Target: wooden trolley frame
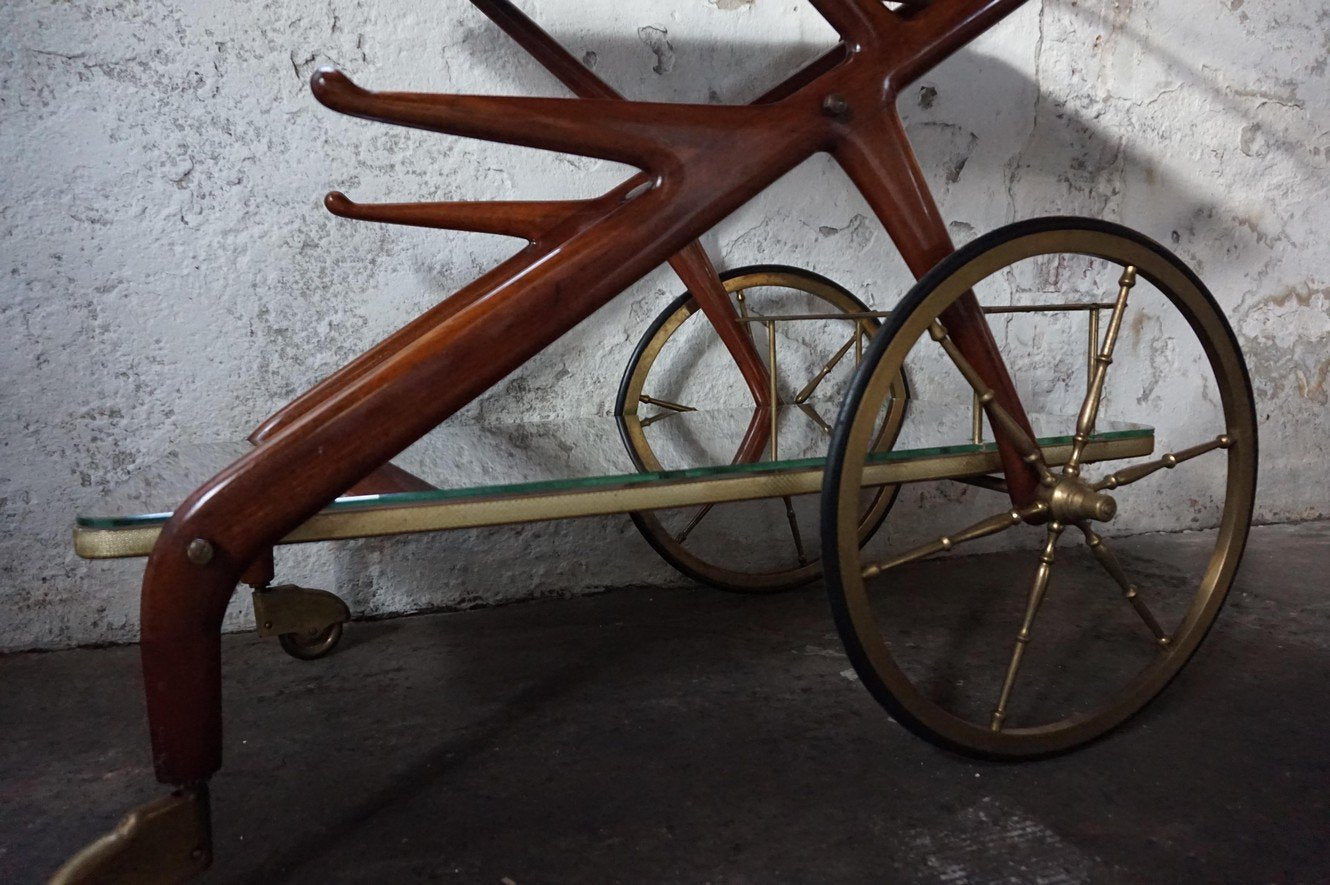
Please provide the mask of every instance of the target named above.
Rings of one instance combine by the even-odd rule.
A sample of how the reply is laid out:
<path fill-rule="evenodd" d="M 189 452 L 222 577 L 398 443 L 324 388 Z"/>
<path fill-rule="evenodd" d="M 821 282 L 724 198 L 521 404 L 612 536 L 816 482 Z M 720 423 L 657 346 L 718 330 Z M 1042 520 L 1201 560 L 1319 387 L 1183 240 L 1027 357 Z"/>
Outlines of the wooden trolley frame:
<path fill-rule="evenodd" d="M 423 487 L 414 477 L 387 466 L 391 459 L 662 262 L 670 261 L 737 362 L 757 407 L 740 453 L 762 452 L 770 431 L 763 409 L 774 409 L 766 369 L 696 238 L 815 153 L 830 153 L 869 203 L 912 272 L 921 277 L 954 249 L 894 106 L 900 91 L 1026 0 L 923 0 L 887 5 L 879 0 L 809 0 L 842 38 L 835 47 L 748 106 L 680 105 L 624 101 L 506 0 L 472 1 L 580 97 L 564 99 L 370 92 L 335 70 L 320 70 L 311 78 L 314 97 L 334 111 L 381 122 L 609 160 L 642 170 L 601 197 L 579 201 L 358 204 L 335 192 L 325 200 L 330 211 L 350 218 L 511 235 L 529 240 L 524 249 L 396 332 L 268 418 L 251 434 L 252 450 L 196 490 L 165 521 L 118 551 L 133 556 L 152 543 L 142 588 L 142 661 L 155 771 L 177 794 L 137 812 L 138 831 L 94 845 L 61 873 L 66 881 L 86 880 L 155 856 L 157 874 L 170 878 L 198 871 L 209 863 L 206 783 L 221 764 L 220 627 L 238 581 L 262 586 L 270 579 L 272 546 L 292 541 L 513 521 L 512 501 L 447 506 L 390 513 L 370 506 L 352 515 L 319 514 L 338 495 L 387 493 Z M 1029 447 L 1035 438 L 978 303 L 967 291 L 941 313 L 950 341 L 972 369 L 997 439 L 996 449 L 966 456 L 964 464 L 889 462 L 868 470 L 864 484 L 1002 470 L 1012 510 L 1035 523 L 1048 517 L 1035 500 L 1048 471 Z M 795 470 L 678 480 L 614 490 L 618 500 L 589 502 L 576 496 L 530 497 L 521 504 L 533 519 L 815 491 L 822 479 L 820 466 Z M 1093 460 L 1099 451 L 1085 440 L 1042 453 L 1045 462 Z M 1138 437 L 1103 457 L 1148 454 L 1153 441 Z M 90 556 L 115 553 L 84 546 Z"/>

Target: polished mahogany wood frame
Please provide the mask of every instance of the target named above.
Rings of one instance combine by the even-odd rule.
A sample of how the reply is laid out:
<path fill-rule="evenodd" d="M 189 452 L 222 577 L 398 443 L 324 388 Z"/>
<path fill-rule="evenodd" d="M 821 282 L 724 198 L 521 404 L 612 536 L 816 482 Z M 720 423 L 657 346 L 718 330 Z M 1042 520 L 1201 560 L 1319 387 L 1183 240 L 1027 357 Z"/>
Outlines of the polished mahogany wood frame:
<path fill-rule="evenodd" d="M 921 276 L 953 248 L 894 108 L 900 90 L 1024 2 L 1020 0 L 941 0 L 889 9 L 878 0 L 810 0 L 843 39 L 835 48 L 748 107 L 626 102 L 597 80 L 505 0 L 472 0 L 584 99 L 559 99 L 368 92 L 337 71 L 319 70 L 311 80 L 315 98 L 333 110 L 371 120 L 611 160 L 642 170 L 600 198 L 579 201 L 363 205 L 331 193 L 327 208 L 348 217 L 506 234 L 530 241 L 519 253 L 408 324 L 265 421 L 252 435 L 255 449 L 202 486 L 175 511 L 149 558 L 142 589 L 142 661 L 157 778 L 171 784 L 201 784 L 221 765 L 220 624 L 240 575 L 279 539 L 537 353 L 656 266 L 669 259 L 698 297 L 763 405 L 765 370 L 734 315 L 696 238 L 815 152 L 831 152 L 877 214 L 913 273 Z M 977 304 L 969 296 L 946 316 L 951 335 L 1012 415 L 1024 414 Z M 1013 498 L 1019 505 L 1033 497 L 1030 471 L 1006 445 L 1002 459 Z"/>

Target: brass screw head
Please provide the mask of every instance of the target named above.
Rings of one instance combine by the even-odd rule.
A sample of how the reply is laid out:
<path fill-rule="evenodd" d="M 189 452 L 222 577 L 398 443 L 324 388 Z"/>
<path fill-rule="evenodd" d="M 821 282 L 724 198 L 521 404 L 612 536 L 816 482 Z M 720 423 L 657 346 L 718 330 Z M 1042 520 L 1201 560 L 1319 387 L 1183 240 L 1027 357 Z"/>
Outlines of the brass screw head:
<path fill-rule="evenodd" d="M 196 538 L 189 543 L 186 552 L 186 556 L 191 563 L 202 566 L 207 564 L 212 560 L 214 553 L 214 549 L 211 543 L 204 539 L 200 538 Z"/>
<path fill-rule="evenodd" d="M 823 111 L 827 116 L 836 117 L 842 117 L 849 113 L 849 104 L 845 97 L 839 94 L 833 93 L 826 96 L 823 101 L 821 106 Z"/>

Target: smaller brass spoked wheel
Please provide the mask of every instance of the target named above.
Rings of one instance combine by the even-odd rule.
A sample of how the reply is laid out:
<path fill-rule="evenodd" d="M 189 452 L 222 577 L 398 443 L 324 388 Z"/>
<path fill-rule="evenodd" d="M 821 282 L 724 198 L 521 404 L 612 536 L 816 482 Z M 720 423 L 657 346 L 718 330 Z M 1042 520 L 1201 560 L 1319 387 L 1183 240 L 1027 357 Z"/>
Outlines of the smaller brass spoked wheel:
<path fill-rule="evenodd" d="M 738 367 L 691 294 L 685 292 L 657 316 L 638 345 L 623 375 L 616 406 L 625 445 L 638 470 L 655 471 L 744 463 L 760 470 L 765 462 L 823 458 L 831 429 L 830 420 L 879 321 L 865 304 L 841 286 L 811 271 L 783 266 L 757 266 L 721 273 L 721 280 L 768 370 L 775 367 L 777 409 L 757 409 Z M 722 589 L 744 592 L 771 592 L 802 585 L 822 575 L 816 495 L 805 494 L 631 514 L 636 526 L 661 556 L 685 575 Z M 896 486 L 878 486 L 856 494 L 856 538 L 867 539 L 895 500 Z M 902 377 L 890 384 L 890 404 L 871 444 L 875 450 L 890 449 L 909 395 Z"/>
<path fill-rule="evenodd" d="M 898 721 L 936 743 L 981 757 L 1018 758 L 1061 753 L 1102 735 L 1146 705 L 1178 673 L 1210 629 L 1233 581 L 1248 533 L 1255 488 L 1256 428 L 1250 383 L 1233 333 L 1204 285 L 1172 254 L 1146 237 L 1119 226 L 1087 219 L 1053 218 L 1016 223 L 980 238 L 937 265 L 907 296 L 867 352 L 837 421 L 824 485 L 823 549 L 828 551 L 827 585 L 839 630 L 860 679 Z M 970 402 L 983 403 L 992 435 L 1018 451 L 1038 484 L 1027 500 L 1011 501 L 1001 475 L 957 476 L 911 487 L 910 499 L 926 504 L 889 521 L 881 536 L 891 549 L 860 551 L 857 539 L 859 489 L 891 380 L 908 366 L 915 394 L 898 449 L 919 437 L 911 423 L 929 414 L 951 416 L 951 438 L 967 440 Z M 1028 429 L 993 400 L 992 384 L 954 342 L 955 305 L 974 293 L 1032 423 Z M 949 389 L 954 398 L 930 414 L 926 398 Z"/>

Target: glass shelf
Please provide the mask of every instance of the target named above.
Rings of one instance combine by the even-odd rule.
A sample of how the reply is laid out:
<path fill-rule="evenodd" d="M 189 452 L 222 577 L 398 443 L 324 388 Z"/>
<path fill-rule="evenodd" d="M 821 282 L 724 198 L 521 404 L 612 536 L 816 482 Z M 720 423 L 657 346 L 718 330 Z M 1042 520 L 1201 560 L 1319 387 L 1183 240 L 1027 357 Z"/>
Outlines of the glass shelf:
<path fill-rule="evenodd" d="M 413 531 L 521 521 L 817 491 L 836 405 L 817 403 L 778 408 L 776 460 L 767 445 L 758 461 L 734 464 L 736 443 L 754 421 L 769 425 L 770 413 L 756 415 L 753 408 L 676 412 L 651 405 L 623 421 L 637 421 L 662 470 L 639 472 L 622 441 L 620 419 L 609 415 L 503 424 L 454 417 L 395 458 L 393 464 L 435 487 L 423 490 L 339 497 L 287 540 L 308 540 Z M 96 546 L 100 536 L 131 529 L 157 531 L 175 507 L 207 479 L 252 450 L 247 442 L 185 445 L 138 469 L 112 492 L 81 510 L 76 519 L 76 547 L 85 556 L 143 555 L 122 535 L 111 553 Z M 978 444 L 969 438 L 969 411 L 911 402 L 895 448 L 873 456 L 868 477 L 874 484 L 966 475 L 997 470 L 996 448 L 989 433 Z M 1093 436 L 1090 459 L 1131 457 L 1150 454 L 1154 442 L 1150 427 L 1104 421 Z M 1031 415 L 1032 424 L 1051 461 L 1070 444 L 1074 418 Z M 364 520 L 335 519 L 386 510 L 433 512 L 434 517 Z"/>

